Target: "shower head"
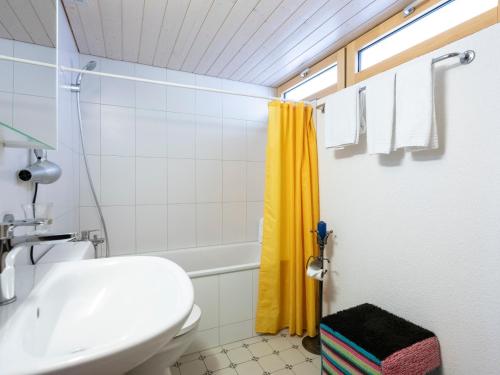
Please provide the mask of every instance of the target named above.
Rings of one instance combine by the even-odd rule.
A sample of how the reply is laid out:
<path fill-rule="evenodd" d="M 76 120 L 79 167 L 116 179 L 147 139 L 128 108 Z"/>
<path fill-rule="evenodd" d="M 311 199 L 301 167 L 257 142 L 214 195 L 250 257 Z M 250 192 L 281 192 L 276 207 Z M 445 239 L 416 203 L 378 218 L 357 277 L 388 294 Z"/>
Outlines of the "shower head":
<path fill-rule="evenodd" d="M 83 70 L 91 71 L 95 69 L 97 64 L 96 61 L 90 60 L 92 61 L 90 61 L 82 67 L 82 71 Z M 81 72 L 77 75 L 75 86 L 79 88 L 83 75 Z"/>

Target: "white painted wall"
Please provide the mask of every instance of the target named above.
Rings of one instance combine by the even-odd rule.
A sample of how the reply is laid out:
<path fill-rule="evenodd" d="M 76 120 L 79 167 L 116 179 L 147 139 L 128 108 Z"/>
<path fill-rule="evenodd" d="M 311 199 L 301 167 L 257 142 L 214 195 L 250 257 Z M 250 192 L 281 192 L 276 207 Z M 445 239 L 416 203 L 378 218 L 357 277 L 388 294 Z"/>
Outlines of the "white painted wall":
<path fill-rule="evenodd" d="M 318 114 L 321 217 L 332 226 L 337 236 L 333 251 L 329 249 L 332 265 L 331 278 L 326 289 L 327 311 L 332 312 L 366 302 L 374 303 L 435 332 L 440 339 L 445 373 L 455 375 L 466 374 L 497 375 L 500 362 L 498 347 L 500 340 L 500 167 L 500 47 L 500 25 L 496 25 L 434 52 L 433 57 L 449 52 L 474 49 L 478 56 L 470 66 L 460 66 L 453 60 L 440 63 L 436 70 L 436 102 L 441 149 L 435 152 L 405 153 L 396 152 L 388 156 L 368 156 L 365 143 L 340 151 L 326 150 L 323 145 L 323 116 Z"/>
<path fill-rule="evenodd" d="M 106 78 L 87 76 L 82 83 L 82 116 L 89 160 L 96 188 L 107 222 L 112 255 L 120 255 L 219 245 L 257 240 L 258 222 L 263 210 L 264 167 L 267 121 L 267 101 L 241 97 Z M 100 71 L 237 91 L 272 96 L 275 92 L 271 88 L 247 84 L 138 64 L 80 55 L 80 66 L 94 59 Z M 99 221 L 82 164 L 80 171 L 80 219 L 81 229 L 99 228 Z"/>

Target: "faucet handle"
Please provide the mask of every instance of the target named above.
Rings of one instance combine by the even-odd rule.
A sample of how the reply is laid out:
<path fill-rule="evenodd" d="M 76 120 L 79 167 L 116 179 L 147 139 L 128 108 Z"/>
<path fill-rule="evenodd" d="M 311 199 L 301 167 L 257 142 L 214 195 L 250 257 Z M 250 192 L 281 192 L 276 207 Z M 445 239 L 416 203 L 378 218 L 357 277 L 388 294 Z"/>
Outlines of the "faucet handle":
<path fill-rule="evenodd" d="M 88 241 L 91 239 L 90 235 L 92 232 L 96 232 L 101 231 L 98 229 L 92 229 L 88 230 L 82 230 L 80 233 L 80 240 L 83 241 Z"/>

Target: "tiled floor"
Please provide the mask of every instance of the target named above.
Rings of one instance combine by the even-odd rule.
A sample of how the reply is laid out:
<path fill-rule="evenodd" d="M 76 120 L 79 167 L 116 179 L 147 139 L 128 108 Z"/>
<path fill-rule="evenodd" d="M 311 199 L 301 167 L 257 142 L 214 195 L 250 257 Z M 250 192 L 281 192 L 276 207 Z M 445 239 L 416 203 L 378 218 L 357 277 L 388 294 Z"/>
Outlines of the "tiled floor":
<path fill-rule="evenodd" d="M 173 375 L 296 375 L 307 375 L 320 374 L 320 357 L 307 352 L 302 346 L 300 337 L 292 336 L 283 333 L 275 336 L 258 336 L 204 351 L 187 355 L 181 358 L 171 370 Z"/>

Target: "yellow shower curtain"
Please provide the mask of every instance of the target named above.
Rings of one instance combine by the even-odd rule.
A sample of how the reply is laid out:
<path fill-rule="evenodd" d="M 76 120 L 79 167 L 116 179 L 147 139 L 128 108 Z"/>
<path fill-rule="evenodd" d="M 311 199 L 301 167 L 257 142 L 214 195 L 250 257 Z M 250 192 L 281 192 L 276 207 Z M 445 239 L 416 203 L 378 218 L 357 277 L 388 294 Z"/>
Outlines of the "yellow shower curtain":
<path fill-rule="evenodd" d="M 312 117 L 312 107 L 303 103 L 292 104 L 273 101 L 269 105 L 268 140 L 267 139 L 264 208 L 264 226 L 256 322 L 256 331 L 263 333 L 275 333 L 284 328 L 288 328 L 290 333 L 301 335 L 305 332 L 310 336 L 316 335 L 317 313 L 317 282 L 305 277 L 305 269 L 308 258 L 318 252 L 315 237 L 310 231 L 315 228 L 319 218 L 319 196 L 316 133 Z"/>

